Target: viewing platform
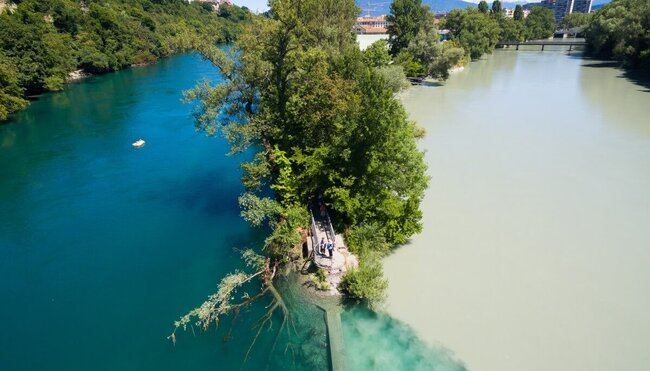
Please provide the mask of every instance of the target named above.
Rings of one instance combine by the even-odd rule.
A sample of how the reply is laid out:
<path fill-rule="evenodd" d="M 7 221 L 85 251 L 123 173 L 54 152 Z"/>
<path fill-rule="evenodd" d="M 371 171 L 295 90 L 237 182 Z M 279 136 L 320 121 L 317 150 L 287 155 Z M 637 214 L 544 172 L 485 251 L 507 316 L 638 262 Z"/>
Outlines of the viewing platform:
<path fill-rule="evenodd" d="M 342 235 L 336 233 L 333 227 L 326 206 L 322 205 L 319 207 L 312 207 L 311 212 L 312 223 L 310 231 L 310 237 L 307 242 L 308 254 L 312 257 L 316 266 L 327 271 L 327 280 L 331 287 L 330 294 L 335 295 L 339 295 L 338 286 L 345 272 L 358 266 L 358 258 L 348 250 Z M 320 252 L 320 241 L 330 242 L 334 245 L 331 258 L 327 248 Z"/>

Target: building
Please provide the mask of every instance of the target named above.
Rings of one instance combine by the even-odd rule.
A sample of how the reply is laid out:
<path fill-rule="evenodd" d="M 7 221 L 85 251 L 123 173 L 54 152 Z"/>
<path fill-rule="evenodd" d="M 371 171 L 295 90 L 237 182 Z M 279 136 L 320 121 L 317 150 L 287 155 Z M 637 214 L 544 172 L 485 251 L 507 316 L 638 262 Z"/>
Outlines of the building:
<path fill-rule="evenodd" d="M 576 12 L 587 13 L 591 12 L 592 4 L 592 0 L 574 0 L 573 12 Z"/>
<path fill-rule="evenodd" d="M 514 8 L 512 9 L 504 9 L 504 13 L 507 17 L 512 18 L 514 18 L 514 13 L 515 9 Z M 523 9 L 523 14 L 525 19 L 526 18 L 530 12 L 529 10 L 525 9 Z"/>
<path fill-rule="evenodd" d="M 540 4 L 542 6 L 550 9 L 553 11 L 556 22 L 558 26 L 565 16 L 574 12 L 580 12 L 587 13 L 591 11 L 592 0 L 542 0 Z"/>
<path fill-rule="evenodd" d="M 218 10 L 219 6 L 223 4 L 232 5 L 232 1 L 230 0 L 186 0 L 190 3 L 194 2 L 211 4 L 214 10 Z"/>
<path fill-rule="evenodd" d="M 386 34 L 389 23 L 386 21 L 386 16 L 367 16 L 357 17 L 354 28 L 355 32 L 359 34 Z"/>

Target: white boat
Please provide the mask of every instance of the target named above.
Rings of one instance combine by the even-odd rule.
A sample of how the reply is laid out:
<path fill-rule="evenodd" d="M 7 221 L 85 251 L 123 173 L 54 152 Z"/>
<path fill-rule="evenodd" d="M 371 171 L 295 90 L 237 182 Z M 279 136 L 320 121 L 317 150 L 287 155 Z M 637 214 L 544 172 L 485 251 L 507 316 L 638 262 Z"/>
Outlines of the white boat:
<path fill-rule="evenodd" d="M 138 140 L 131 145 L 134 147 L 139 148 L 144 146 L 145 145 L 145 141 L 141 139 Z"/>

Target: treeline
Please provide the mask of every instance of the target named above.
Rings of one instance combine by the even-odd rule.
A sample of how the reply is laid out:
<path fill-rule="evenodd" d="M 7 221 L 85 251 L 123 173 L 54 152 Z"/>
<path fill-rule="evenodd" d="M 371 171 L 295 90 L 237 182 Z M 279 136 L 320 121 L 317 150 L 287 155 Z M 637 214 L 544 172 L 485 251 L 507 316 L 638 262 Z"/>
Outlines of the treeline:
<path fill-rule="evenodd" d="M 6 8 L 0 16 L 0 120 L 4 120 L 9 113 L 22 109 L 28 104 L 26 97 L 48 91 L 61 90 L 72 71 L 82 69 L 85 73 L 96 74 L 119 70 L 128 66 L 151 63 L 162 57 L 206 43 L 228 42 L 237 34 L 239 22 L 250 18 L 248 10 L 234 6 L 222 8 L 220 14 L 215 14 L 210 5 L 197 3 L 189 4 L 182 0 L 14 0 L 15 7 Z"/>
<path fill-rule="evenodd" d="M 553 14 L 548 8 L 534 7 L 526 18 L 522 6 L 517 5 L 512 18 L 506 16 L 500 1 L 494 1 L 490 8 L 485 1 L 481 1 L 477 8 L 455 9 L 436 27 L 434 18 L 428 6 L 422 5 L 422 0 L 394 0 L 390 7 L 391 13 L 388 17 L 389 49 L 392 56 L 392 67 L 382 66 L 382 72 L 390 71 L 391 80 L 398 81 L 399 71 L 395 70 L 395 66 L 400 66 L 406 76 L 419 78 L 430 77 L 445 80 L 448 76 L 448 72 L 451 67 L 463 64 L 470 60 L 479 59 L 482 55 L 491 53 L 498 41 L 522 41 L 530 39 L 546 38 L 552 35 L 556 27 Z M 379 42 L 369 48 L 365 53 L 373 55 L 376 61 L 379 51 L 387 47 L 385 43 Z M 449 29 L 449 41 L 442 43 L 438 34 L 438 29 Z"/>
<path fill-rule="evenodd" d="M 468 53 L 472 59 L 478 59 L 484 54 L 491 53 L 498 41 L 523 41 L 533 39 L 542 39 L 552 36 L 556 28 L 555 20 L 551 10 L 543 7 L 533 7 L 527 17 L 524 17 L 524 12 L 521 5 L 517 5 L 514 11 L 513 17 L 507 17 L 500 1 L 496 0 L 492 4 L 490 9 L 485 1 L 480 2 L 478 8 L 470 8 L 463 10 L 452 10 L 441 26 L 450 30 L 452 40 L 458 41 Z"/>
<path fill-rule="evenodd" d="M 641 68 L 650 71 L 650 0 L 615 0 L 596 11 L 586 22 L 585 35 L 588 45 L 588 51 L 597 57 L 602 58 L 618 60 L 626 67 L 632 67 Z"/>

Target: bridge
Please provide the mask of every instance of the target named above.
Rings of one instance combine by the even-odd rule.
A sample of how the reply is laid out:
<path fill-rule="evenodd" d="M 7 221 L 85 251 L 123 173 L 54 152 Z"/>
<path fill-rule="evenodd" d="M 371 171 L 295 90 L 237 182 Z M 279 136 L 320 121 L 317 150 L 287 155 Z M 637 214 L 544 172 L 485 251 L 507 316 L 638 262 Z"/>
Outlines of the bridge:
<path fill-rule="evenodd" d="M 572 51 L 573 47 L 578 46 L 584 47 L 588 44 L 584 41 L 563 41 L 543 40 L 538 41 L 532 41 L 520 42 L 512 41 L 498 42 L 495 47 L 506 47 L 515 46 L 518 51 L 520 46 L 541 46 L 541 50 L 544 51 L 545 46 L 567 46 L 569 47 L 568 51 Z"/>

